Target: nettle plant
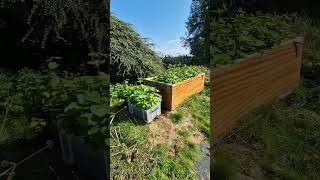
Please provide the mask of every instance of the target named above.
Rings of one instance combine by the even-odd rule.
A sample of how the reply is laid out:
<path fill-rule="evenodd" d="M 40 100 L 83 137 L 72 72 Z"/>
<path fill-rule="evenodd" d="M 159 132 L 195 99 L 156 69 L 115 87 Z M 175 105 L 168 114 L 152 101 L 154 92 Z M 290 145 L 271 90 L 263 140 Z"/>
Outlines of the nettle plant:
<path fill-rule="evenodd" d="M 173 65 L 171 63 L 165 71 L 164 71 L 157 76 L 152 79 L 154 80 L 169 84 L 173 84 L 181 82 L 185 80 L 196 76 L 202 73 L 203 73 L 203 68 L 202 68 L 199 66 L 190 66 L 178 64 Z"/>
<path fill-rule="evenodd" d="M 160 91 L 153 87 L 145 85 L 139 85 L 135 86 L 131 86 L 129 91 L 128 91 L 130 95 L 129 96 L 129 101 L 133 104 L 139 108 L 146 110 L 147 110 L 155 106 L 161 102 L 162 101 L 162 97 L 159 93 L 159 92 Z"/>
<path fill-rule="evenodd" d="M 130 94 L 130 89 L 132 86 L 127 83 L 129 82 L 126 82 L 122 84 L 118 83 L 114 85 L 110 85 L 110 107 L 112 108 L 116 108 L 121 105 L 122 105 L 125 100 Z"/>
<path fill-rule="evenodd" d="M 211 23 L 210 47 L 211 57 L 211 65 L 213 66 L 231 64 L 237 59 L 245 57 L 253 53 L 268 49 L 275 45 L 279 44 L 285 40 L 295 36 L 295 35 L 290 28 L 287 17 L 273 14 L 265 14 L 259 13 L 253 14 L 249 14 L 240 9 L 235 12 L 231 17 L 225 17 L 222 15 L 226 10 L 220 9 L 216 11 L 218 15 Z"/>
<path fill-rule="evenodd" d="M 102 149 L 106 147 L 108 136 L 108 130 L 110 113 L 109 102 L 109 88 L 110 76 L 102 72 L 98 72 L 98 75 L 94 76 L 84 76 L 67 79 L 61 78 L 54 73 L 54 69 L 59 66 L 54 62 L 50 62 L 49 64 L 51 80 L 50 81 L 54 86 L 53 90 L 47 94 L 49 98 L 53 94 L 58 95 L 59 93 L 61 97 L 66 97 L 63 112 L 57 116 L 58 123 L 58 127 L 67 131 L 68 132 L 81 137 L 95 149 Z"/>

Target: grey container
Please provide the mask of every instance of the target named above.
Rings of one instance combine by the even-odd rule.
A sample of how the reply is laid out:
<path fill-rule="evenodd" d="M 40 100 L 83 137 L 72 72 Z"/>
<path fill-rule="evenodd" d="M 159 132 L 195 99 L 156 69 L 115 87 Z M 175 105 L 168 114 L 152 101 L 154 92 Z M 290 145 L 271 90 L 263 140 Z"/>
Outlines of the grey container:
<path fill-rule="evenodd" d="M 161 114 L 161 102 L 157 105 L 147 110 L 142 109 L 137 107 L 128 101 L 127 100 L 128 104 L 129 113 L 130 113 L 134 115 L 140 119 L 148 123 L 149 123 L 156 117 Z"/>
<path fill-rule="evenodd" d="M 108 164 L 109 159 L 108 154 L 106 150 L 97 151 L 97 152 L 93 151 L 88 145 L 84 143 L 83 139 L 77 136 L 70 134 L 65 133 L 62 130 L 59 134 L 60 145 L 61 151 L 62 160 L 67 164 L 71 166 L 75 166 L 79 171 L 83 175 L 94 178 L 96 180 L 104 180 L 109 179 L 109 169 Z"/>

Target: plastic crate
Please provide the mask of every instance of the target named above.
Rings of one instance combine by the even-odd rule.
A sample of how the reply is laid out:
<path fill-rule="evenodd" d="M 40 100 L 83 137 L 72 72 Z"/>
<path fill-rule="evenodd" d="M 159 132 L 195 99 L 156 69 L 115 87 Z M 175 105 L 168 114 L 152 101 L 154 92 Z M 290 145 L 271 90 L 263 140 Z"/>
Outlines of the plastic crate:
<path fill-rule="evenodd" d="M 157 105 L 147 110 L 142 109 L 137 107 L 128 101 L 127 100 L 128 104 L 129 113 L 130 113 L 134 115 L 138 118 L 148 123 L 149 123 L 156 117 L 161 114 L 161 102 Z"/>

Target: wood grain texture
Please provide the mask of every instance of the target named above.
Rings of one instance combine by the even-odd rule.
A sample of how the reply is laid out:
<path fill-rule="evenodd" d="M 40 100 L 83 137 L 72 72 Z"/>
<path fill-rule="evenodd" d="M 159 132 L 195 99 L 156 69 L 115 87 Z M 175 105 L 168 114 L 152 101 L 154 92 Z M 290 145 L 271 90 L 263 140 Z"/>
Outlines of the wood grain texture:
<path fill-rule="evenodd" d="M 211 69 L 210 95 L 211 97 L 211 144 L 216 143 L 219 138 L 226 134 L 228 130 L 232 129 L 243 116 L 260 106 L 271 102 L 276 98 L 291 91 L 299 84 L 301 63 L 303 43 L 298 37 L 292 40 L 266 51 L 262 54 L 256 54 L 244 59 L 237 60 L 238 64 L 234 64 L 224 67 Z"/>
<path fill-rule="evenodd" d="M 186 98 L 202 91 L 204 87 L 204 84 L 205 74 L 201 74 L 197 76 L 186 80 L 182 82 L 171 85 L 154 81 L 153 82 L 151 78 L 144 79 L 144 84 L 149 85 L 155 87 L 160 90 L 162 97 L 162 107 L 167 110 L 173 110 L 179 106 Z"/>

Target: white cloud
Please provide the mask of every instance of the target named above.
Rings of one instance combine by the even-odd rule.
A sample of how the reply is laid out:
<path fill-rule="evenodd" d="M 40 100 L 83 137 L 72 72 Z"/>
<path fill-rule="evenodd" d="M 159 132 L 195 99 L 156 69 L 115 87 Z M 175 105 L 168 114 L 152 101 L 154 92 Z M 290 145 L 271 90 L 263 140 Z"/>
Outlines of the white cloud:
<path fill-rule="evenodd" d="M 182 44 L 180 39 L 172 39 L 174 40 L 170 40 L 162 46 L 161 46 L 155 49 L 163 54 L 166 55 L 176 56 L 179 55 L 183 55 L 190 54 L 190 50 L 187 48 L 183 47 L 183 44 Z"/>
<path fill-rule="evenodd" d="M 175 44 L 180 43 L 180 40 L 178 39 L 172 39 L 174 40 L 170 40 L 166 43 L 169 44 Z"/>

